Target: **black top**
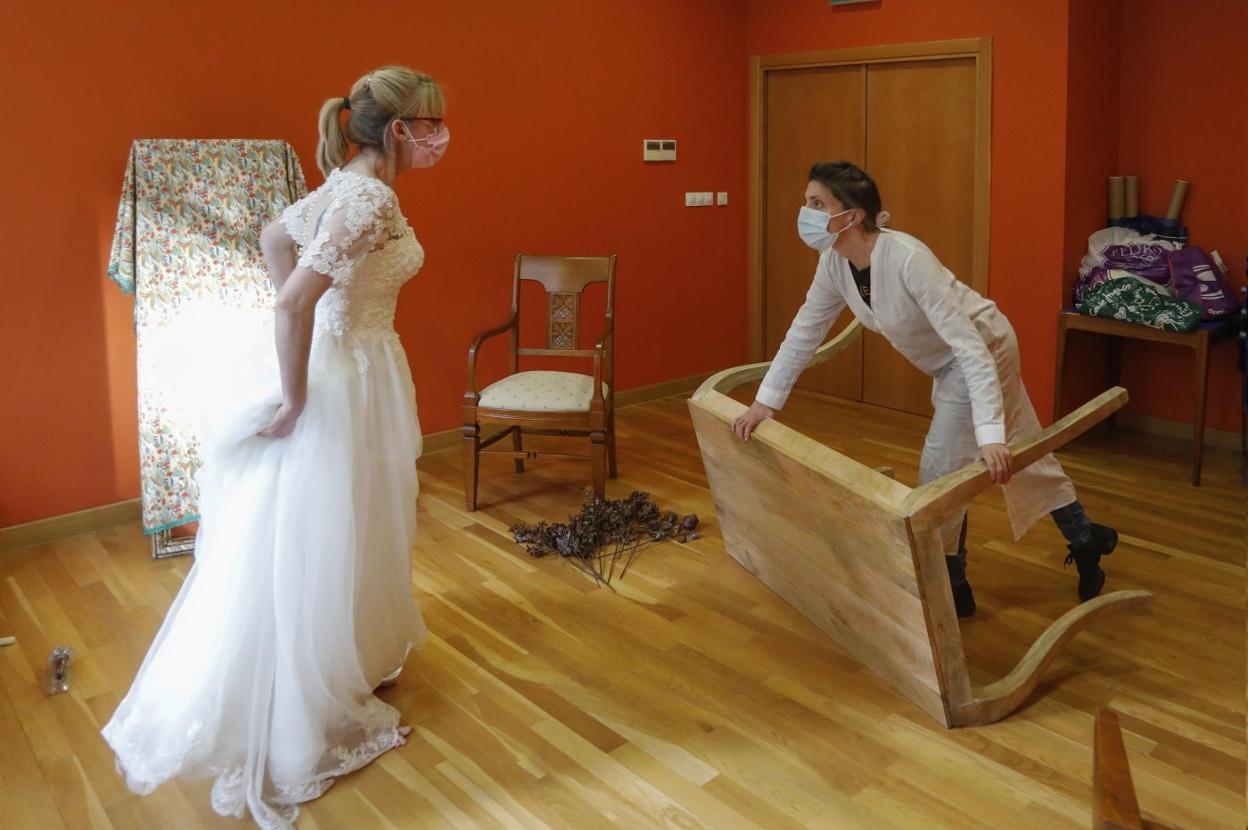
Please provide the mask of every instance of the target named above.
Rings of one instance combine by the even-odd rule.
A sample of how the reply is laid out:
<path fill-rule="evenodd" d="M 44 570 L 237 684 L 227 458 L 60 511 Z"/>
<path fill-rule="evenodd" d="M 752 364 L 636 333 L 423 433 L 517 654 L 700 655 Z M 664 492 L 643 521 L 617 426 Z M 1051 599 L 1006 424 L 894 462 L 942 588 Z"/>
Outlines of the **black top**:
<path fill-rule="evenodd" d="M 860 270 L 851 262 L 849 262 L 851 273 L 856 284 L 860 295 L 863 300 L 869 307 L 871 306 L 870 285 L 870 275 L 871 267 L 869 266 Z"/>

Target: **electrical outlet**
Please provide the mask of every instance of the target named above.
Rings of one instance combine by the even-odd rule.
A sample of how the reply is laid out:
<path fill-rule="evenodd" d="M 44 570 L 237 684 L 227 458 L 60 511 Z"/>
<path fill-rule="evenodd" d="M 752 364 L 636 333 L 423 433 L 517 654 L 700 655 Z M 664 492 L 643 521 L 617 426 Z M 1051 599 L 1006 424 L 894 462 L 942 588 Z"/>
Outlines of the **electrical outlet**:
<path fill-rule="evenodd" d="M 728 205 L 728 192 L 717 192 L 716 200 L 716 204 L 720 206 Z"/>
<path fill-rule="evenodd" d="M 667 162 L 676 160 L 676 147 L 677 143 L 675 140 L 643 139 L 643 161 Z"/>

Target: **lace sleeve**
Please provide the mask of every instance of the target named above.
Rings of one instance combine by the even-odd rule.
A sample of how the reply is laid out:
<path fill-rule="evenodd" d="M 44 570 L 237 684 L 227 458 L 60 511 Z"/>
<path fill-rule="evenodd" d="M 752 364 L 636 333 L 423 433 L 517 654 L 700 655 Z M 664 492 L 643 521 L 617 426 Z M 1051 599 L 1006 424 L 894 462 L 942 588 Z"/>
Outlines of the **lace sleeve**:
<path fill-rule="evenodd" d="M 278 220 L 285 228 L 290 237 L 297 242 L 303 240 L 303 215 L 312 196 L 305 196 L 286 207 L 279 215 Z"/>
<path fill-rule="evenodd" d="M 393 205 L 389 192 L 374 188 L 345 191 L 333 200 L 320 217 L 314 234 L 299 256 L 297 264 L 327 276 L 337 283 L 348 278 L 362 259 L 374 248 L 393 212 Z"/>

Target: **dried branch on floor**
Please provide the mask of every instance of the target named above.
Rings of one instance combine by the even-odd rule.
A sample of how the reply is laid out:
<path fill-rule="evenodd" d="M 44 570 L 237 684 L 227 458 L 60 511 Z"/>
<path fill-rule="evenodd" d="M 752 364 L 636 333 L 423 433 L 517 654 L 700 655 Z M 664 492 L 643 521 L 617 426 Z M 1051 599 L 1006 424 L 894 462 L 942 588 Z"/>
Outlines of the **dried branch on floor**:
<path fill-rule="evenodd" d="M 622 579 L 641 550 L 668 539 L 684 542 L 697 538 L 698 517 L 692 514 L 682 517 L 673 511 L 664 512 L 651 500 L 648 493 L 634 491 L 627 499 L 611 500 L 592 496 L 577 514 L 570 516 L 568 522 L 557 524 L 541 522 L 534 526 L 517 524 L 509 528 L 516 542 L 524 546 L 530 555 L 537 557 L 555 553 L 575 563 L 601 584 L 609 585 L 617 570 Z"/>

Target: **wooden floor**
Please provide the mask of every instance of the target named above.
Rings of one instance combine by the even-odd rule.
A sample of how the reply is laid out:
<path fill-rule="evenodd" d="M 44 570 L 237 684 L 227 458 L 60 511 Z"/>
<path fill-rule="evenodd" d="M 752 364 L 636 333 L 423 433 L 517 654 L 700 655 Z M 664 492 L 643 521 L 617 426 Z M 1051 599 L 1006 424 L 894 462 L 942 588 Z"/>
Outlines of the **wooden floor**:
<path fill-rule="evenodd" d="M 579 464 L 536 465 L 520 476 L 501 458 L 483 462 L 482 510 L 464 513 L 458 450 L 421 460 L 420 532 L 413 555 L 414 586 L 431 631 L 428 646 L 411 657 L 398 687 L 382 692 L 415 729 L 409 744 L 344 780 L 303 810 L 300 828 L 690 828 L 1089 828 L 1093 714 L 1104 705 L 1119 711 L 1142 808 L 1150 818 L 1175 828 L 1241 828 L 1245 819 L 1245 556 L 1247 503 L 1235 454 L 1208 449 L 1203 488 L 1188 484 L 1188 446 L 1127 433 L 1087 435 L 1060 456 L 1094 519 L 1120 528 L 1122 544 L 1106 564 L 1109 589 L 1144 588 L 1157 595 L 1152 611 L 1107 617 L 1068 645 L 1022 711 L 995 726 L 947 731 L 872 677 L 725 554 L 684 401 L 674 397 L 619 412 L 620 478 L 609 485 L 612 496 L 645 489 L 665 508 L 703 516 L 705 538 L 647 549 L 615 591 L 596 587 L 567 561 L 530 559 L 506 534 L 513 521 L 560 520 L 580 506 Z M 16 634 L 18 645 L 0 649 L 0 828 L 7 830 L 241 827 L 210 812 L 208 782 L 171 783 L 140 799 L 127 791 L 97 730 L 112 715 L 191 562 L 186 558 L 154 562 L 138 529 L 126 527 L 0 555 L 0 634 Z M 977 500 L 972 513 L 970 572 L 980 609 L 962 628 L 973 681 L 983 683 L 1005 674 L 1043 628 L 1075 603 L 1075 572 L 1063 569 L 1064 542 L 1047 521 L 1013 543 L 998 492 Z M 924 419 L 798 392 L 783 416 L 789 424 L 868 464 L 894 466 L 901 481 L 914 485 Z M 64 642 L 76 649 L 78 677 L 74 692 L 47 699 L 37 685 L 49 649 Z"/>

